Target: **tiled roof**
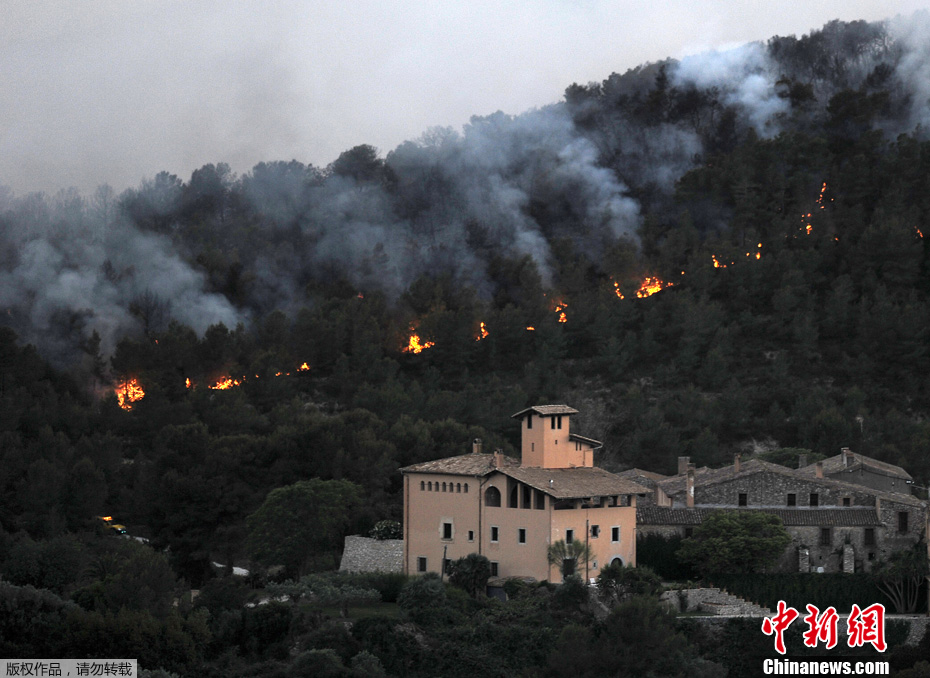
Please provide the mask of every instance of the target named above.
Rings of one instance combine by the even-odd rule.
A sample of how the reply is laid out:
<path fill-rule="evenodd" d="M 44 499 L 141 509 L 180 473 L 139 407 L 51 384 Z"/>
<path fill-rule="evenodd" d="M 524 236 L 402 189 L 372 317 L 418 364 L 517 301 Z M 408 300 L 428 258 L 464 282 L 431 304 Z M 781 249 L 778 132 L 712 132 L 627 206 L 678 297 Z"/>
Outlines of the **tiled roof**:
<path fill-rule="evenodd" d="M 558 405 L 539 405 L 527 408 L 512 415 L 512 418 L 520 418 L 528 412 L 533 412 L 541 416 L 562 415 L 569 415 L 578 413 L 578 410 L 563 404 Z"/>
<path fill-rule="evenodd" d="M 797 470 L 788 468 L 781 465 L 754 459 L 741 464 L 740 472 L 735 473 L 732 465 L 719 469 L 698 469 L 695 473 L 695 487 L 705 487 L 745 477 L 762 472 L 769 472 L 806 481 L 812 481 L 834 490 L 871 495 L 885 501 L 916 506 L 925 506 L 924 502 L 909 494 L 897 493 L 874 489 L 867 486 L 849 482 L 836 478 L 817 478 Z M 682 494 L 686 491 L 686 476 L 675 476 L 657 483 L 670 497 Z"/>
<path fill-rule="evenodd" d="M 562 469 L 507 467 L 499 470 L 506 475 L 558 499 L 582 498 L 623 494 L 644 494 L 650 492 L 647 488 L 597 467 L 581 467 Z"/>
<path fill-rule="evenodd" d="M 862 467 L 872 470 L 878 473 L 910 481 L 913 477 L 901 467 L 857 453 L 850 453 L 853 457 L 852 463 L 848 466 L 844 465 L 842 454 L 831 457 L 822 461 L 824 474 L 831 474 L 854 470 Z M 816 463 L 806 466 L 798 471 L 803 475 L 814 475 L 816 471 Z"/>
<path fill-rule="evenodd" d="M 794 509 L 782 508 L 769 508 L 697 507 L 692 509 L 684 508 L 673 508 L 654 506 L 637 506 L 637 523 L 641 525 L 661 525 L 698 526 L 709 516 L 716 512 L 723 510 L 762 512 L 777 515 L 786 527 L 812 526 L 817 527 L 873 527 L 882 525 L 873 508 L 826 508 L 818 509 L 798 508 Z"/>
<path fill-rule="evenodd" d="M 473 454 L 468 454 L 425 462 L 401 468 L 402 473 L 414 472 L 421 473 L 443 474 L 477 476 L 484 476 L 496 470 L 494 462 L 494 454 Z M 520 462 L 514 458 L 504 456 L 503 461 L 503 468 L 519 467 Z"/>
<path fill-rule="evenodd" d="M 577 434 L 571 433 L 569 436 L 569 440 L 574 441 L 585 443 L 593 447 L 598 448 L 603 446 L 602 442 L 583 436 Z"/>
<path fill-rule="evenodd" d="M 647 488 L 652 489 L 656 486 L 657 482 L 669 478 L 660 474 L 636 468 L 632 468 L 616 474 L 621 477 L 641 485 Z"/>

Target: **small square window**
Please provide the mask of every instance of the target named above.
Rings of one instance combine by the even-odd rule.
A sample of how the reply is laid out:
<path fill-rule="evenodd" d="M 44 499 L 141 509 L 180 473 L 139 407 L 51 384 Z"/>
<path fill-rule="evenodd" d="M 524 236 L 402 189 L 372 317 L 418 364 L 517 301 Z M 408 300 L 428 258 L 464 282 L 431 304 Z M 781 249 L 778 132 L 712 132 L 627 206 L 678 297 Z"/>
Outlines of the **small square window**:
<path fill-rule="evenodd" d="M 427 571 L 427 557 L 417 557 L 417 572 L 423 573 Z"/>
<path fill-rule="evenodd" d="M 570 529 L 567 529 L 565 533 L 565 543 L 567 544 L 571 544 L 574 540 L 574 530 Z"/>
<path fill-rule="evenodd" d="M 796 494 L 794 493 L 788 493 L 787 496 L 787 507 L 794 507 L 797 505 Z"/>
<path fill-rule="evenodd" d="M 518 543 L 523 544 L 527 543 L 526 542 L 526 529 L 524 528 L 519 528 L 518 531 Z"/>
<path fill-rule="evenodd" d="M 620 541 L 620 526 L 615 526 L 611 528 L 611 541 L 615 543 Z"/>
<path fill-rule="evenodd" d="M 815 493 L 811 493 L 810 496 L 810 500 L 809 505 L 812 507 L 818 507 L 819 505 L 819 494 Z"/>
<path fill-rule="evenodd" d="M 491 526 L 491 542 L 498 542 L 499 540 L 499 528 L 496 526 Z"/>
<path fill-rule="evenodd" d="M 600 529 L 599 525 L 592 525 L 591 528 L 591 538 L 598 538 L 600 533 Z"/>
<path fill-rule="evenodd" d="M 687 527 L 685 528 L 684 529 L 684 536 L 685 538 L 689 538 L 693 537 L 693 527 Z"/>
<path fill-rule="evenodd" d="M 843 497 L 843 506 L 846 507 L 850 507 L 851 505 L 851 498 L 847 497 Z"/>
<path fill-rule="evenodd" d="M 748 497 L 747 493 L 738 493 L 738 506 L 748 506 Z"/>

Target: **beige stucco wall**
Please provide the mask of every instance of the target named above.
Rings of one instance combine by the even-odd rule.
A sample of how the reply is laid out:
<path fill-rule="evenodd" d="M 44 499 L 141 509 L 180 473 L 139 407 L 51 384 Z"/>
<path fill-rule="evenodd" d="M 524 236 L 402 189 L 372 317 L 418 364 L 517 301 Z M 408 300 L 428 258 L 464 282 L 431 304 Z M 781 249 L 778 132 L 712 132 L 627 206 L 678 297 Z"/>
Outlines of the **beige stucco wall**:
<path fill-rule="evenodd" d="M 593 466 L 593 449 L 588 445 L 569 440 L 571 416 L 567 415 L 542 416 L 529 412 L 521 421 L 521 431 L 522 435 L 521 452 L 522 465 L 526 467 L 555 468 Z M 552 429 L 552 420 L 560 417 L 562 422 L 561 428 Z M 532 420 L 532 429 L 528 426 L 530 419 Z"/>
<path fill-rule="evenodd" d="M 629 507 L 582 508 L 554 510 L 551 498 L 546 496 L 545 508 L 508 508 L 508 478 L 500 473 L 481 479 L 463 476 L 409 473 L 405 475 L 404 489 L 405 493 L 404 558 L 406 574 L 416 574 L 418 558 L 427 558 L 427 571 L 440 572 L 444 549 L 449 561 L 478 552 L 498 564 L 497 577 L 528 576 L 541 580 L 560 581 L 561 577 L 557 568 L 549 568 L 546 555 L 548 546 L 554 541 L 565 538 L 566 530 L 574 530 L 574 538 L 583 540 L 591 525 L 600 526 L 599 538 L 587 537 L 595 553 L 588 569 L 588 577 L 596 577 L 601 567 L 618 557 L 626 564 L 635 564 L 635 496 Z M 501 494 L 501 507 L 484 506 L 484 492 L 493 485 Z M 452 539 L 443 539 L 443 523 L 452 523 Z M 439 483 L 440 490 L 421 490 L 421 483 Z M 611 538 L 614 526 L 620 527 L 620 539 L 615 543 Z M 460 484 L 468 482 L 469 492 L 457 491 Z M 519 543 L 520 529 L 526 530 L 526 542 Z M 497 541 L 492 541 L 492 528 L 497 528 Z M 473 540 L 468 540 L 469 531 L 473 532 Z M 442 491 L 442 483 L 446 483 L 446 492 Z"/>

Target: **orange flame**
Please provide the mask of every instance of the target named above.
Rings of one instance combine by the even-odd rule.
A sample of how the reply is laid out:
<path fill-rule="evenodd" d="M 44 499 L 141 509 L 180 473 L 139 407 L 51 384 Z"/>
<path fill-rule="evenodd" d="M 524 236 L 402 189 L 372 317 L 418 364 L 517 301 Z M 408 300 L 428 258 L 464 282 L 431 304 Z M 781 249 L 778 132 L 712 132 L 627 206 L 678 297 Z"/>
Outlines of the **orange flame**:
<path fill-rule="evenodd" d="M 526 329 L 528 331 L 535 331 L 535 327 L 533 326 L 527 326 Z"/>
<path fill-rule="evenodd" d="M 636 293 L 637 298 L 645 298 L 658 292 L 667 287 L 673 286 L 674 284 L 670 282 L 665 282 L 656 277 L 646 277 Z"/>
<path fill-rule="evenodd" d="M 143 388 L 136 378 L 125 381 L 117 385 L 114 390 L 121 408 L 128 411 L 132 409 L 132 403 L 136 402 L 144 398 L 145 394 Z"/>
<path fill-rule="evenodd" d="M 229 376 L 224 376 L 213 384 L 208 386 L 209 389 L 218 390 L 224 390 L 231 389 L 232 387 L 241 385 L 244 381 L 244 377 L 241 379 L 234 379 Z"/>
<path fill-rule="evenodd" d="M 186 388 L 190 389 L 191 387 L 192 389 L 193 384 L 190 378 L 186 378 L 185 382 Z"/>
<path fill-rule="evenodd" d="M 728 266 L 727 265 L 720 262 L 715 255 L 712 255 L 712 257 L 714 268 L 725 268 Z"/>
<path fill-rule="evenodd" d="M 307 362 L 304 362 L 298 367 L 298 371 L 308 371 L 311 369 L 310 368 Z"/>
<path fill-rule="evenodd" d="M 487 337 L 489 333 L 486 328 L 485 322 L 481 321 L 480 323 L 479 332 L 476 337 L 476 341 L 479 341 Z"/>
<path fill-rule="evenodd" d="M 418 354 L 424 350 L 434 346 L 436 342 L 426 341 L 422 342 L 418 334 L 416 334 L 416 328 L 412 325 L 409 329 L 411 333 L 407 347 L 403 349 L 403 352 Z"/>

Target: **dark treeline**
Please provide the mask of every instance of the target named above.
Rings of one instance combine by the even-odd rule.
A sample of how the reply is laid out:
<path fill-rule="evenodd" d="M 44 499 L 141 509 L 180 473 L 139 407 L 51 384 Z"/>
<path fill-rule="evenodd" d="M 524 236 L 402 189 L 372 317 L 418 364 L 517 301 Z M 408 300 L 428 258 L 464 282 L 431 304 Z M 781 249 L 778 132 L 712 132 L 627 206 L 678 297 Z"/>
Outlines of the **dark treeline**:
<path fill-rule="evenodd" d="M 69 190 L 53 196 L 0 194 L 0 401 L 0 569 L 8 582 L 45 588 L 93 615 L 102 630 L 136 623 L 169 624 L 182 648 L 174 668 L 227 650 L 207 645 L 205 621 L 163 607 L 179 582 L 203 587 L 225 566 L 248 561 L 248 522 L 272 490 L 310 479 L 349 481 L 359 489 L 345 531 L 365 533 L 376 521 L 401 517 L 399 466 L 465 452 L 472 437 L 513 454 L 519 433 L 508 416 L 529 404 L 561 401 L 579 409 L 577 430 L 606 442 L 596 463 L 617 470 L 633 466 L 672 473 L 679 454 L 708 465 L 725 463 L 737 449 L 803 448 L 831 456 L 842 446 L 906 467 L 922 486 L 930 480 L 928 256 L 925 235 L 930 236 L 930 145 L 920 124 L 928 111 L 920 82 L 927 59 L 914 35 L 887 24 L 834 23 L 801 38 L 777 38 L 729 52 L 649 65 L 566 91 L 564 102 L 522 115 L 475 118 L 462 133 L 437 129 L 382 156 L 370 146 L 353 147 L 325 169 L 294 161 L 262 163 L 238 177 L 223 163 L 201 167 L 185 181 L 165 171 L 118 196 L 104 185 L 89 199 Z M 110 513 L 169 555 L 123 572 L 117 564 L 149 558 L 148 552 L 116 553 L 96 523 Z M 146 393 L 129 411 L 119 408 L 113 387 L 135 377 Z M 159 583 L 146 602 L 132 602 L 132 575 L 148 567 Z M 672 285 L 644 299 L 635 294 L 647 276 Z M 340 545 L 333 539 L 314 567 L 333 567 Z M 416 354 L 406 351 L 412 333 L 431 346 Z M 242 382 L 226 391 L 207 388 L 227 376 Z"/>

